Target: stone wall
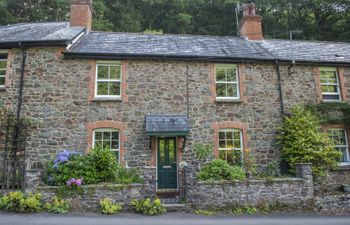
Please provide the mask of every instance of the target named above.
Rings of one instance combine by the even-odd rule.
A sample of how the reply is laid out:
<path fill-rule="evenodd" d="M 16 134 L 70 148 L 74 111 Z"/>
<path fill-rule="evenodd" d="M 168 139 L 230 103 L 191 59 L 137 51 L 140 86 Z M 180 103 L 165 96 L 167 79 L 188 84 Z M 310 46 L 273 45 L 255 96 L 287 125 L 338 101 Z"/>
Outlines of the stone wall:
<path fill-rule="evenodd" d="M 253 180 L 229 182 L 221 182 L 209 183 L 199 182 L 188 189 L 187 202 L 193 206 L 207 208 L 220 207 L 251 206 L 258 206 L 264 204 L 276 204 L 301 207 L 313 207 L 314 192 L 313 187 L 313 180 L 310 164 L 299 164 L 297 170 L 297 178 L 283 178 L 267 180 Z"/>
<path fill-rule="evenodd" d="M 349 214 L 350 212 L 350 194 L 348 193 L 343 193 L 339 192 L 337 193 L 329 194 L 319 195 L 315 197 L 315 209 L 320 212 L 324 213 L 335 214 Z"/>
<path fill-rule="evenodd" d="M 122 60 L 123 68 L 123 101 L 91 101 L 89 94 L 93 82 L 96 60 L 78 59 L 64 59 L 61 53 L 64 49 L 58 48 L 29 48 L 25 70 L 23 101 L 23 115 L 35 122 L 36 127 L 28 139 L 26 160 L 44 162 L 62 149 L 75 149 L 81 152 L 88 152 L 89 134 L 88 125 L 108 121 L 123 124 L 123 139 L 121 143 L 122 161 L 127 167 L 139 167 L 150 186 L 150 190 L 155 191 L 156 168 L 153 164 L 154 157 L 150 148 L 150 138 L 145 135 L 145 114 L 180 114 L 189 116 L 191 130 L 186 142 L 186 146 L 181 157 L 193 168 L 188 171 L 196 172 L 194 154 L 192 147 L 195 142 L 213 144 L 215 136 L 215 124 L 239 124 L 245 129 L 247 138 L 243 147 L 251 150 L 258 164 L 262 166 L 273 160 L 280 154 L 275 142 L 275 132 L 282 119 L 276 70 L 274 63 L 243 63 L 238 65 L 242 79 L 242 93 L 244 101 L 236 102 L 213 102 L 215 81 L 214 72 L 215 62 L 193 62 L 162 60 Z M 287 65 L 281 65 L 284 105 L 287 111 L 294 105 L 300 103 L 314 103 L 318 101 L 315 66 L 295 65 L 296 74 L 288 75 Z M 0 104 L 15 110 L 17 103 L 21 62 L 20 49 L 12 49 L 9 53 L 9 80 L 5 91 L 0 91 Z M 195 179 L 195 174 L 188 174 L 188 178 Z M 350 86 L 347 78 L 346 88 Z M 344 71 L 349 75 L 349 70 Z"/>
<path fill-rule="evenodd" d="M 144 185 L 139 184 L 123 185 L 119 185 L 107 184 L 105 185 L 86 185 L 82 186 L 83 190 L 82 194 L 77 194 L 71 195 L 67 194 L 66 199 L 71 201 L 72 207 L 72 211 L 97 211 L 99 206 L 99 201 L 104 198 L 107 198 L 111 200 L 116 203 L 122 204 L 124 208 L 129 208 L 131 199 L 143 199 L 147 197 L 154 197 L 154 193 L 149 193 Z M 35 189 L 42 194 L 44 202 L 51 199 L 56 196 L 60 188 L 61 187 L 43 186 Z"/>

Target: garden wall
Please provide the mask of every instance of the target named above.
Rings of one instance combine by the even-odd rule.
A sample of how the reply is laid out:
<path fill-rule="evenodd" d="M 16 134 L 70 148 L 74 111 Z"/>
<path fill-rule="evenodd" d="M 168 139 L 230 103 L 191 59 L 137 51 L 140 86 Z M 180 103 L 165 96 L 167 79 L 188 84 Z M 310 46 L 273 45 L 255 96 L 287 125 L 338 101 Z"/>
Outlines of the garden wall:
<path fill-rule="evenodd" d="M 104 198 L 108 198 L 117 203 L 122 204 L 124 208 L 128 208 L 129 204 L 132 199 L 142 199 L 148 197 L 154 197 L 154 193 L 150 193 L 146 187 L 142 184 L 132 184 L 128 185 L 112 184 L 100 184 L 98 185 L 86 185 L 82 186 L 82 191 L 78 193 L 68 191 L 62 187 L 50 186 L 45 186 L 39 187 L 35 190 L 41 193 L 44 201 L 48 200 L 55 196 L 60 195 L 64 196 L 66 199 L 71 200 L 72 207 L 72 211 L 98 211 L 99 201 Z"/>
<path fill-rule="evenodd" d="M 222 182 L 208 183 L 200 182 L 188 189 L 187 200 L 188 203 L 193 206 L 199 206 L 205 208 L 221 207 L 244 206 L 258 206 L 262 204 L 280 204 L 294 206 L 303 206 L 312 207 L 314 198 L 313 179 L 310 164 L 299 164 L 297 167 L 297 178 L 285 178 L 266 180 L 253 180 L 230 182 Z"/>
<path fill-rule="evenodd" d="M 315 209 L 323 213 L 338 214 L 350 213 L 350 194 L 348 193 L 343 193 L 340 192 L 336 193 L 331 193 L 315 196 Z"/>

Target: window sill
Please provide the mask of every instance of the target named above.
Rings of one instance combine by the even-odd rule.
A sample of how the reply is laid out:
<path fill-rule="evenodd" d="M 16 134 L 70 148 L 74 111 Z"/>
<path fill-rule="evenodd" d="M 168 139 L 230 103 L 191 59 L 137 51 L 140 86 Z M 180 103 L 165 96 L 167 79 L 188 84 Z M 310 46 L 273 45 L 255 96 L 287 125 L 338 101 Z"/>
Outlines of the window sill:
<path fill-rule="evenodd" d="M 0 86 L 0 91 L 6 91 L 6 87 L 4 86 Z"/>
<path fill-rule="evenodd" d="M 226 99 L 216 98 L 216 102 L 221 103 L 241 103 L 244 102 L 240 99 Z"/>
<path fill-rule="evenodd" d="M 96 97 L 91 100 L 94 102 L 120 102 L 122 101 L 121 97 Z"/>

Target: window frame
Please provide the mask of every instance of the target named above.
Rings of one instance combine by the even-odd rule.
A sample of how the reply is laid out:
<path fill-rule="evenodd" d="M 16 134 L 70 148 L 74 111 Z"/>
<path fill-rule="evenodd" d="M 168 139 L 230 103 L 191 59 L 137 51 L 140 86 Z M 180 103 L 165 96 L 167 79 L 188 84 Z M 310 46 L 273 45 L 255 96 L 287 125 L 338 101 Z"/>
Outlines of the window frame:
<path fill-rule="evenodd" d="M 97 99 L 101 98 L 102 99 L 121 99 L 122 93 L 122 80 L 123 72 L 122 63 L 119 61 L 97 61 L 96 64 L 95 83 L 94 97 Z M 100 82 L 119 83 L 120 85 L 120 91 L 119 95 L 98 95 L 98 83 Z M 120 78 L 118 79 L 99 79 L 98 76 L 98 72 L 99 66 L 107 66 L 109 75 L 110 75 L 110 69 L 113 65 L 114 66 L 120 67 Z"/>
<path fill-rule="evenodd" d="M 215 67 L 214 71 L 215 75 L 215 86 L 216 100 L 240 100 L 241 98 L 240 87 L 239 72 L 239 68 L 237 64 L 216 64 Z M 236 90 L 237 97 L 231 96 L 233 97 L 222 97 L 217 95 L 217 84 L 236 84 L 236 86 L 237 92 Z M 236 72 L 236 81 L 227 81 L 227 78 L 226 81 L 217 81 L 217 69 L 219 68 L 226 68 L 224 69 L 230 68 L 234 68 Z"/>
<path fill-rule="evenodd" d="M 346 148 L 346 161 L 344 162 L 339 162 L 341 166 L 342 165 L 350 165 L 350 154 L 349 150 L 350 151 L 349 147 L 348 132 L 345 128 L 329 128 L 327 131 L 329 137 L 329 132 L 333 131 L 331 130 L 336 130 L 340 131 L 338 130 L 344 131 L 345 141 L 345 145 L 336 145 L 334 144 L 335 149 L 338 150 L 338 148 Z M 332 137 L 331 140 L 333 141 Z"/>
<path fill-rule="evenodd" d="M 218 132 L 218 156 L 220 159 L 220 151 L 232 151 L 232 152 L 236 151 L 240 151 L 242 155 L 242 159 L 241 159 L 243 162 L 244 146 L 243 140 L 244 142 L 243 135 L 243 131 L 242 129 L 234 128 L 227 128 L 223 129 L 219 129 Z M 237 130 L 240 134 L 240 148 L 220 148 L 220 140 L 223 140 L 221 139 L 220 138 L 220 132 L 232 132 L 237 132 Z M 225 134 L 225 141 L 227 144 L 226 133 Z M 234 144 L 234 140 L 236 139 L 231 139 L 233 142 Z M 225 160 L 226 162 L 227 160 L 227 155 Z"/>
<path fill-rule="evenodd" d="M 0 57 L 0 62 L 4 62 L 2 61 L 6 62 L 6 67 L 3 69 L 0 68 L 0 70 L 4 71 L 6 73 L 4 75 L 0 75 L 0 77 L 3 77 L 4 79 L 4 84 L 0 84 L 0 88 L 4 88 L 6 85 L 6 81 L 7 67 L 8 59 L 1 59 Z M 1 51 L 0 53 L 1 55 Z"/>
<path fill-rule="evenodd" d="M 120 139 L 121 137 L 120 130 L 115 128 L 97 128 L 93 130 L 92 141 L 92 148 L 96 147 L 95 146 L 95 136 L 96 132 L 118 132 L 118 149 L 109 149 L 114 152 L 118 152 L 118 163 L 120 163 L 120 141 L 121 143 Z M 112 141 L 111 139 L 110 141 Z"/>
<path fill-rule="evenodd" d="M 339 72 L 337 68 L 333 67 L 321 67 L 320 70 L 320 85 L 321 91 L 322 101 L 327 102 L 337 102 L 342 101 L 342 93 L 340 81 Z M 322 71 L 333 72 L 335 72 L 336 76 L 336 82 L 338 82 L 334 84 L 332 83 L 322 83 L 322 79 L 321 75 Z M 323 92 L 322 87 L 324 86 L 333 86 L 337 87 L 338 92 Z M 340 97 L 337 99 L 324 99 L 324 95 L 329 95 L 334 96 L 338 95 Z"/>

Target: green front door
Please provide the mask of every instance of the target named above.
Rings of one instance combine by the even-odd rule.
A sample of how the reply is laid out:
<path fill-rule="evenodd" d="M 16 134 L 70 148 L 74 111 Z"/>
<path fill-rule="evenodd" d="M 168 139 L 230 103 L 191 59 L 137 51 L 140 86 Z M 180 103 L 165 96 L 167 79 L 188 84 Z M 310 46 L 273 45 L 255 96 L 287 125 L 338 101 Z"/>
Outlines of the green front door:
<path fill-rule="evenodd" d="M 158 189 L 177 189 L 177 175 L 176 142 L 176 138 L 174 137 L 159 137 L 158 140 L 158 155 L 157 159 L 158 173 Z"/>

